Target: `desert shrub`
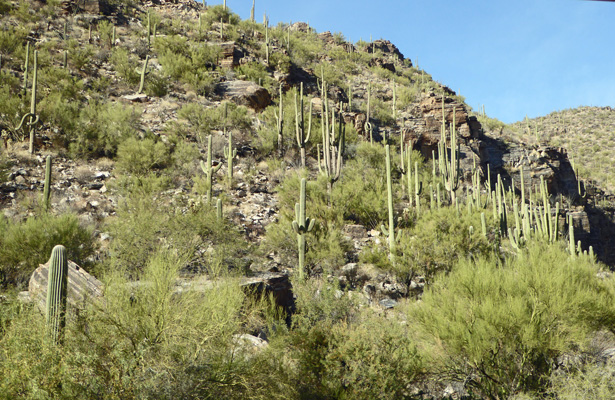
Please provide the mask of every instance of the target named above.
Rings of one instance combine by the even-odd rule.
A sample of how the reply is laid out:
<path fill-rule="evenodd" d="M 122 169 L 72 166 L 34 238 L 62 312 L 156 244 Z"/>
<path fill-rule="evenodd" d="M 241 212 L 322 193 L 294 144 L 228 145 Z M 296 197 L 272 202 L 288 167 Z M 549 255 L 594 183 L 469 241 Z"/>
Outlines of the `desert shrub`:
<path fill-rule="evenodd" d="M 138 283 L 127 281 L 121 273 L 109 272 L 103 279 L 105 286 L 105 304 L 87 309 L 76 318 L 68 321 L 65 333 L 65 346 L 54 346 L 47 340 L 43 315 L 35 309 L 24 307 L 11 311 L 3 320 L 7 322 L 0 338 L 0 398 L 38 399 L 42 398 L 101 399 L 187 399 L 191 398 L 214 399 L 251 399 L 284 398 L 277 382 L 267 375 L 272 371 L 261 369 L 263 361 L 258 354 L 247 353 L 236 335 L 245 332 L 242 327 L 249 315 L 260 310 L 253 306 L 248 308 L 244 293 L 235 281 L 227 279 L 216 280 L 204 291 L 185 289 L 178 296 L 176 282 L 183 260 L 171 251 L 160 251 L 150 257 Z"/>
<path fill-rule="evenodd" d="M 10 221 L 5 218 L 0 219 L 0 284 L 5 285 L 16 285 L 20 287 L 26 283 L 32 273 L 39 265 L 48 261 L 52 248 L 58 244 L 64 245 L 67 249 L 69 259 L 83 266 L 89 265 L 88 259 L 94 252 L 94 243 L 92 237 L 92 230 L 81 225 L 76 216 L 71 214 L 55 215 L 44 213 L 39 216 L 31 217 L 24 221 Z"/>
<path fill-rule="evenodd" d="M 326 359 L 329 351 L 332 327 L 349 319 L 356 311 L 356 306 L 348 296 L 341 295 L 337 286 L 318 279 L 312 279 L 303 281 L 293 280 L 293 290 L 296 296 L 296 303 L 297 311 L 293 317 L 291 335 L 279 336 L 272 341 L 272 346 L 280 346 L 281 350 L 287 352 L 293 361 L 290 365 L 294 369 L 290 374 L 291 381 L 301 395 L 299 398 L 335 398 L 336 387 L 332 387 L 331 382 L 323 380 L 327 375 Z"/>
<path fill-rule="evenodd" d="M 119 77 L 126 81 L 130 85 L 136 85 L 139 81 L 139 75 L 136 71 L 137 66 L 137 58 L 131 55 L 128 50 L 122 47 L 115 46 L 110 57 L 110 62 L 113 66 Z"/>
<path fill-rule="evenodd" d="M 254 145 L 261 156 L 269 156 L 278 150 L 278 139 L 276 114 L 279 113 L 279 94 L 277 104 L 272 104 L 259 114 L 260 123 L 257 130 L 257 135 L 253 142 Z M 284 118 L 282 146 L 285 152 L 288 152 L 298 148 L 296 139 L 295 112 L 295 90 L 289 90 L 283 94 Z M 320 124 L 316 115 L 312 116 L 312 129 L 309 143 L 313 143 L 321 140 L 320 128 Z M 308 127 L 309 117 L 308 113 L 309 107 L 309 97 L 304 96 L 304 121 L 306 132 Z M 297 103 L 301 102 L 297 93 Z M 274 93 L 279 93 L 279 87 Z"/>
<path fill-rule="evenodd" d="M 409 386 L 417 381 L 421 375 L 424 367 L 422 358 L 405 325 L 396 318 L 386 319 L 370 310 L 366 310 L 355 320 L 338 324 L 331 329 L 330 347 L 325 361 L 326 371 L 326 378 L 339 393 L 341 398 L 364 399 L 389 399 L 404 398 L 407 394 Z"/>
<path fill-rule="evenodd" d="M 488 237 L 484 237 L 481 232 L 481 213 L 476 211 L 468 214 L 466 210 L 457 213 L 456 207 L 445 207 L 441 209 L 423 212 L 413 227 L 400 230 L 398 236 L 396 272 L 401 274 L 416 275 L 422 275 L 430 282 L 438 272 L 448 272 L 461 259 L 479 257 L 488 257 L 498 248 L 492 233 L 495 229 L 495 222 L 489 212 L 486 216 L 488 223 Z"/>
<path fill-rule="evenodd" d="M 283 53 L 279 52 L 271 52 L 269 59 L 269 66 L 281 72 L 286 74 L 290 72 L 291 64 L 291 60 L 289 56 Z"/>
<path fill-rule="evenodd" d="M 336 68 L 333 64 L 324 61 L 317 64 L 312 65 L 313 70 L 319 79 L 324 79 L 328 85 L 333 86 L 344 87 L 345 78 L 342 72 Z"/>
<path fill-rule="evenodd" d="M 243 267 L 243 257 L 248 245 L 228 219 L 217 221 L 215 208 L 210 204 L 178 198 L 171 199 L 160 195 L 152 201 L 153 195 L 161 190 L 160 182 L 150 176 L 133 178 L 131 186 L 125 186 L 121 192 L 124 198 L 117 210 L 117 218 L 109 222 L 108 229 L 113 239 L 110 244 L 111 256 L 109 263 L 113 269 L 122 268 L 134 274 L 142 270 L 147 259 L 160 247 L 174 249 L 187 257 L 187 266 L 194 271 L 207 271 L 211 273 L 224 269 Z"/>
<path fill-rule="evenodd" d="M 171 159 L 168 148 L 163 142 L 154 140 L 153 138 L 146 138 L 142 140 L 132 137 L 119 144 L 117 154 L 117 167 L 122 172 L 131 174 L 144 175 L 153 170 L 165 168 L 169 163 Z"/>
<path fill-rule="evenodd" d="M 268 79 L 270 79 L 269 73 L 264 65 L 255 61 L 253 61 L 248 63 L 240 65 L 236 70 L 236 74 L 240 79 L 247 80 L 262 84 Z"/>
<path fill-rule="evenodd" d="M 3 125 L 10 129 L 14 129 L 18 126 L 21 119 L 28 109 L 25 103 L 25 100 L 16 95 L 15 92 L 19 90 L 19 83 L 17 79 L 5 73 L 0 72 L 0 104 L 2 104 L 2 108 L 0 111 L 0 125 Z"/>
<path fill-rule="evenodd" d="M 290 54 L 292 62 L 300 67 L 305 68 L 317 59 L 318 55 L 323 53 L 324 49 L 324 45 L 322 41 L 317 39 L 315 33 L 291 32 L 291 49 Z M 319 70 L 314 70 L 318 73 L 319 73 Z"/>
<path fill-rule="evenodd" d="M 574 400 L 578 399 L 591 400 L 597 400 L 615 398 L 615 364 L 612 360 L 604 364 L 600 363 L 583 365 L 563 371 L 559 371 L 551 377 L 551 383 L 550 394 L 554 395 L 556 399 L 567 400 Z"/>
<path fill-rule="evenodd" d="M 109 45 L 109 47 L 112 47 L 113 31 L 113 23 L 104 19 L 103 21 L 98 22 L 97 27 L 98 32 L 102 43 Z"/>
<path fill-rule="evenodd" d="M 418 91 L 418 87 L 415 85 L 408 85 L 406 86 L 398 86 L 396 90 L 397 90 L 396 97 L 397 95 L 397 106 L 401 108 L 405 108 L 415 102 L 418 97 L 419 92 Z"/>
<path fill-rule="evenodd" d="M 0 51 L 4 55 L 9 55 L 20 56 L 22 52 L 25 56 L 25 40 L 28 34 L 28 28 L 24 26 L 19 27 L 14 27 L 7 24 L 0 29 Z M 25 57 L 21 57 L 22 63 L 25 63 Z"/>
<path fill-rule="evenodd" d="M 392 113 L 392 109 L 389 103 L 382 100 L 373 96 L 370 102 L 371 110 L 371 114 L 379 123 L 381 125 L 389 126 L 395 123 Z"/>
<path fill-rule="evenodd" d="M 485 116 L 486 117 L 479 116 L 479 121 L 482 125 L 486 127 L 488 132 L 492 132 L 501 131 L 506 125 L 506 124 L 494 118 L 492 118 Z"/>
<path fill-rule="evenodd" d="M 349 152 L 355 153 L 345 163 L 341 180 L 333 186 L 334 202 L 337 206 L 342 207 L 344 219 L 363 225 L 371 229 L 378 228 L 383 221 L 388 221 L 385 155 L 385 149 L 381 146 L 374 146 L 368 143 L 360 143 L 356 146 L 349 148 Z M 401 194 L 394 184 L 394 203 L 399 203 Z M 393 170 L 395 170 L 396 157 L 392 155 Z"/>
<path fill-rule="evenodd" d="M 79 157 L 90 157 L 103 156 L 112 157 L 116 154 L 119 144 L 130 137 L 134 137 L 139 126 L 139 114 L 135 108 L 129 106 L 110 103 L 91 102 L 81 109 L 77 128 L 69 136 L 71 153 Z"/>
<path fill-rule="evenodd" d="M 221 50 L 220 46 L 201 43 L 188 42 L 186 38 L 177 35 L 157 39 L 155 47 L 159 55 L 158 59 L 163 69 L 164 73 L 172 78 L 191 85 L 198 91 L 201 87 L 197 84 L 207 76 L 209 70 L 215 69 Z"/>
<path fill-rule="evenodd" d="M 28 2 L 24 0 L 19 0 L 16 6 L 9 12 L 20 21 L 25 24 L 26 23 L 34 22 L 40 19 L 42 17 L 35 12 L 35 11 Z"/>
<path fill-rule="evenodd" d="M 11 3 L 6 0 L 0 0 L 0 14 L 6 14 L 11 8 Z"/>
<path fill-rule="evenodd" d="M 589 260 L 573 259 L 558 245 L 533 244 L 519 256 L 500 263 L 482 256 L 475 260 L 461 259 L 450 274 L 438 280 L 423 294 L 422 301 L 410 307 L 408 319 L 413 321 L 425 341 L 426 351 L 432 358 L 429 364 L 436 375 L 464 383 L 471 392 L 487 398 L 505 398 L 521 392 L 541 392 L 546 389 L 551 370 L 557 357 L 564 353 L 583 346 L 589 333 L 604 326 L 613 326 L 613 291 L 596 277 L 597 268 Z"/>
<path fill-rule="evenodd" d="M 297 310 L 292 317 L 291 330 L 278 332 L 270 341 L 275 355 L 289 360 L 286 369 L 288 382 L 297 390 L 299 399 L 378 399 L 403 398 L 409 387 L 417 378 L 422 368 L 422 360 L 405 327 L 396 317 L 385 319 L 370 310 L 360 311 L 360 307 L 348 293 L 342 292 L 336 284 L 317 279 L 303 281 L 293 281 L 293 289 L 296 296 Z"/>
<path fill-rule="evenodd" d="M 90 45 L 81 43 L 74 39 L 70 39 L 67 43 L 68 57 L 68 62 L 75 68 L 79 70 L 87 69 L 92 60 L 94 52 L 94 48 Z"/>
<path fill-rule="evenodd" d="M 69 98 L 74 101 L 82 98 L 81 92 L 85 86 L 82 80 L 75 77 L 66 69 L 51 66 L 40 71 L 37 78 L 38 79 L 39 91 L 41 87 L 47 88 L 52 93 L 60 93 L 64 98 Z"/>
<path fill-rule="evenodd" d="M 229 8 L 225 9 L 222 5 L 216 5 L 207 8 L 206 13 L 202 16 L 202 21 L 207 24 L 210 25 L 215 22 L 222 20 L 227 23 L 234 25 L 238 24 L 241 19 L 238 15 L 231 12 Z"/>
<path fill-rule="evenodd" d="M 210 134 L 212 129 L 220 129 L 227 128 L 237 130 L 247 130 L 251 128 L 251 119 L 245 106 L 239 106 L 231 102 L 224 102 L 216 108 L 206 108 L 198 104 L 193 103 L 183 106 L 178 112 L 178 117 L 189 122 L 201 139 Z"/>

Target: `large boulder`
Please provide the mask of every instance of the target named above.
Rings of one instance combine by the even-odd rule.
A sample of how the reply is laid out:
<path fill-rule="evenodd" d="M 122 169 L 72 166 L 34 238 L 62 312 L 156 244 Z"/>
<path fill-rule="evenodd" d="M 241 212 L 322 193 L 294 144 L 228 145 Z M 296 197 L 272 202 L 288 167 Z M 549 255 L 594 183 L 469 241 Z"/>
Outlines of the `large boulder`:
<path fill-rule="evenodd" d="M 220 82 L 216 87 L 216 93 L 224 98 L 232 101 L 239 105 L 243 105 L 251 108 L 256 111 L 260 111 L 267 107 L 271 102 L 271 95 L 265 88 L 253 82 L 237 80 Z"/>
<path fill-rule="evenodd" d="M 68 308 L 69 312 L 80 309 L 84 309 L 88 301 L 98 301 L 103 295 L 103 284 L 97 279 L 88 273 L 82 268 L 75 263 L 69 260 L 68 263 L 68 277 L 67 298 Z M 29 295 L 30 299 L 40 310 L 44 312 L 46 308 L 46 301 L 48 284 L 49 262 L 39 266 L 32 275 L 29 282 Z"/>

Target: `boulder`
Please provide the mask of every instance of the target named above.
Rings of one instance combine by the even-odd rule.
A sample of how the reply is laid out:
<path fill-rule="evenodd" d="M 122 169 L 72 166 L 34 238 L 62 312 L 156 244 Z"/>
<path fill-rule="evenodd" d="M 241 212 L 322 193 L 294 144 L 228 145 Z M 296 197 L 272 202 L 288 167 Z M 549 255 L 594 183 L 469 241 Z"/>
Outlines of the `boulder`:
<path fill-rule="evenodd" d="M 97 301 L 103 296 L 103 284 L 97 279 L 88 273 L 82 268 L 75 263 L 69 260 L 68 263 L 68 281 L 67 300 L 69 312 L 85 308 L 87 301 Z M 31 301 L 43 312 L 45 312 L 48 281 L 49 265 L 46 263 L 38 267 L 31 276 L 29 283 L 29 296 Z"/>
<path fill-rule="evenodd" d="M 251 108 L 256 111 L 260 111 L 267 107 L 271 102 L 271 97 L 268 91 L 264 88 L 253 82 L 247 81 L 233 80 L 219 83 L 216 87 L 216 93 L 224 98 L 232 101 L 239 105 L 243 105 Z"/>

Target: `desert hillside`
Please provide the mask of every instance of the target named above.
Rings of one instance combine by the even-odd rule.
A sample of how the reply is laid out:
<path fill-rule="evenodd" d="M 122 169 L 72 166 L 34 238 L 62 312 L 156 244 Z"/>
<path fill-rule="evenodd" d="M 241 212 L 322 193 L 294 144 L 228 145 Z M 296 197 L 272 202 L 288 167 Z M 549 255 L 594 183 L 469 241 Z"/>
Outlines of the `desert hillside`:
<path fill-rule="evenodd" d="M 614 120 L 611 108 L 584 107 L 510 125 L 473 112 L 462 97 L 418 67 L 389 40 L 349 42 L 341 33 L 317 32 L 305 22 L 271 24 L 266 17 L 243 20 L 232 11 L 235 4 L 208 6 L 196 1 L 0 0 L 0 355 L 0 398 L 165 399 L 555 399 L 615 397 L 615 357 L 615 207 L 609 157 Z"/>

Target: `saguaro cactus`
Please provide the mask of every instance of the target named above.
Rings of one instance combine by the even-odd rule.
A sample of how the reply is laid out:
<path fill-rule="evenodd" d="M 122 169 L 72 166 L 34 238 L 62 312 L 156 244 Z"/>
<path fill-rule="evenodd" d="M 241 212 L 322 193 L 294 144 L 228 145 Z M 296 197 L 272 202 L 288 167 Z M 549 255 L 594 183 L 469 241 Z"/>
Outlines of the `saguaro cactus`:
<path fill-rule="evenodd" d="M 144 65 L 141 71 L 136 71 L 141 74 L 140 81 L 140 85 L 137 94 L 139 94 L 143 92 L 144 86 L 145 75 L 148 74 L 147 69 L 149 59 L 149 55 L 147 55 L 145 60 Z"/>
<path fill-rule="evenodd" d="M 200 164 L 203 171 L 206 175 L 207 183 L 207 197 L 208 203 L 211 203 L 212 199 L 213 177 L 214 173 L 215 173 L 221 168 L 222 164 L 219 164 L 213 168 L 212 163 L 212 137 L 210 134 L 208 137 L 208 146 L 207 161 L 206 165 L 202 160 Z"/>
<path fill-rule="evenodd" d="M 305 145 L 309 140 L 311 133 L 311 122 L 312 108 L 312 104 L 310 101 L 309 115 L 308 128 L 306 133 L 304 122 L 303 92 L 303 83 L 300 84 L 300 102 L 298 106 L 297 101 L 297 93 L 295 89 L 295 102 L 296 138 L 299 148 L 300 148 L 301 162 L 302 167 L 305 168 L 306 162 Z"/>
<path fill-rule="evenodd" d="M 446 147 L 445 121 L 444 104 L 444 96 L 442 99 L 442 108 L 443 118 L 441 132 L 441 139 L 438 144 L 438 148 L 440 164 L 440 170 L 443 176 L 446 189 L 449 193 L 451 204 L 455 203 L 456 192 L 459 182 L 459 166 L 458 147 L 456 133 L 455 109 L 453 106 L 453 121 L 451 127 L 450 152 L 450 159 Z"/>
<path fill-rule="evenodd" d="M 34 139 L 36 126 L 39 122 L 39 117 L 36 112 L 36 103 L 37 81 L 37 64 L 38 52 L 36 49 L 34 52 L 34 67 L 32 88 L 31 95 L 31 105 L 30 112 L 23 116 L 19 125 L 15 130 L 20 130 L 24 123 L 30 128 L 29 135 L 30 133 L 29 151 L 30 155 L 34 153 Z M 29 122 L 25 122 L 27 118 L 29 118 Z"/>
<path fill-rule="evenodd" d="M 58 344 L 62 342 L 63 330 L 65 326 L 66 316 L 67 292 L 68 265 L 67 260 L 66 249 L 63 245 L 58 245 L 53 248 L 49 262 L 49 269 L 47 299 L 46 304 L 46 316 L 47 328 L 51 339 L 54 343 Z"/>
<path fill-rule="evenodd" d="M 222 221 L 223 217 L 223 204 L 221 199 L 217 199 L 216 207 L 217 215 L 217 221 L 220 222 Z"/>
<path fill-rule="evenodd" d="M 313 229 L 315 221 L 314 219 L 306 218 L 306 181 L 304 177 L 301 181 L 300 192 L 300 202 L 295 204 L 295 210 L 296 218 L 292 223 L 292 228 L 297 235 L 299 263 L 299 275 L 300 279 L 303 279 L 305 275 L 305 234 Z"/>
<path fill-rule="evenodd" d="M 279 89 L 279 112 L 275 113 L 277 124 L 277 138 L 278 154 L 280 158 L 284 156 L 283 141 L 283 131 L 284 121 L 283 100 L 283 96 L 282 85 L 280 82 Z"/>
<path fill-rule="evenodd" d="M 390 259 L 392 263 L 395 263 L 395 254 L 396 246 L 394 230 L 393 198 L 391 172 L 391 168 L 390 145 L 385 145 L 386 155 L 386 163 L 387 185 L 387 194 L 388 214 L 389 220 L 388 225 L 388 229 L 383 225 L 381 225 L 381 229 L 383 233 L 388 239 L 389 243 Z"/>
<path fill-rule="evenodd" d="M 51 176 L 51 172 L 52 162 L 51 157 L 49 154 L 46 158 L 46 163 L 45 176 L 43 196 L 44 209 L 48 212 L 50 205 L 50 194 Z"/>
<path fill-rule="evenodd" d="M 323 151 L 323 164 L 321 167 L 320 152 L 318 152 L 318 167 L 320 173 L 327 177 L 328 185 L 327 184 L 328 200 L 329 206 L 331 206 L 332 186 L 340 177 L 343 164 L 343 155 L 345 143 L 345 126 L 341 112 L 339 115 L 339 127 L 336 135 L 336 120 L 335 109 L 332 107 L 331 118 L 331 125 L 328 124 L 328 119 L 324 118 L 321 125 L 322 129 Z M 340 107 L 341 110 L 341 102 Z"/>
<path fill-rule="evenodd" d="M 232 148 L 232 132 L 229 132 L 229 139 L 228 147 L 224 147 L 223 152 L 224 150 L 224 154 L 227 159 L 228 167 L 228 173 L 227 173 L 229 180 L 229 185 L 232 186 L 233 174 L 233 162 L 234 156 L 235 158 L 237 154 L 237 150 Z"/>

